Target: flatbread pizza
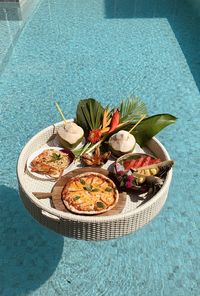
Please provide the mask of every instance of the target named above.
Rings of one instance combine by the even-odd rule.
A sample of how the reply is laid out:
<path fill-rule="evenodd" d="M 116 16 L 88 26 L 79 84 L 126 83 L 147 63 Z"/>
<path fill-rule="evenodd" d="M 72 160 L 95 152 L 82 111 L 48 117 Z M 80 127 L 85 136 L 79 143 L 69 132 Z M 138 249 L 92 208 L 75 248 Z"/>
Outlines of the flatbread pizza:
<path fill-rule="evenodd" d="M 97 173 L 90 172 L 88 173 L 84 173 L 76 176 L 70 179 L 64 187 L 62 193 L 62 198 L 63 202 L 69 211 L 79 214 L 91 215 L 98 214 L 108 211 L 114 207 L 118 201 L 119 197 L 118 191 L 113 181 L 107 177 L 101 174 Z"/>

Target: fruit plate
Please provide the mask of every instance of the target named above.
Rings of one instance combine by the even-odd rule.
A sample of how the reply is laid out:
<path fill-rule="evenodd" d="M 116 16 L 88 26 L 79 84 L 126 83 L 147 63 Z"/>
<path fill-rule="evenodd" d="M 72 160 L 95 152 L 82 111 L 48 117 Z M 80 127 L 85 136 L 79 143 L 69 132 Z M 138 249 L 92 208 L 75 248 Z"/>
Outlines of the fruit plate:
<path fill-rule="evenodd" d="M 30 155 L 39 149 L 44 146 L 51 146 L 52 141 L 55 140 L 57 128 L 64 123 L 63 122 L 50 126 L 36 134 L 24 147 L 18 159 L 17 170 L 18 183 L 20 195 L 25 207 L 29 212 L 38 222 L 62 235 L 78 239 L 93 240 L 100 240 L 111 239 L 128 234 L 135 231 L 151 221 L 159 212 L 163 206 L 166 200 L 172 176 L 172 169 L 168 172 L 162 187 L 156 194 L 148 198 L 144 198 L 135 194 L 131 196 L 127 195 L 124 207 L 120 213 L 116 213 L 108 216 L 101 215 L 95 216 L 91 216 L 77 215 L 69 212 L 65 212 L 55 209 L 50 199 L 40 200 L 33 195 L 33 192 L 51 192 L 54 185 L 50 180 L 45 181 L 34 178 L 27 173 L 26 164 Z M 152 154 L 164 161 L 170 159 L 169 155 L 165 148 L 156 138 L 152 138 L 143 150 L 143 152 Z M 102 168 L 108 170 L 111 168 L 113 161 L 109 160 Z M 70 168 L 72 169 L 80 168 L 80 164 L 73 163 Z"/>

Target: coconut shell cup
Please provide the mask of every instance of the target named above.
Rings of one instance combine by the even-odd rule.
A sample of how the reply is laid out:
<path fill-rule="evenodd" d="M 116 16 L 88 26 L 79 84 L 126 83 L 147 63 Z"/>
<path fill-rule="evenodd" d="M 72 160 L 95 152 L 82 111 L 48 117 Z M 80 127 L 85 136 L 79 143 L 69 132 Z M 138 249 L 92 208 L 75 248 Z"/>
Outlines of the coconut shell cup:
<path fill-rule="evenodd" d="M 133 152 L 134 148 L 135 150 L 136 142 L 134 146 L 133 144 L 133 146 L 130 150 L 126 152 L 121 152 L 123 151 L 115 150 L 110 144 L 109 146 L 109 150 L 110 150 L 112 155 L 114 158 L 118 158 L 122 156 L 124 156 L 132 152 Z"/>
<path fill-rule="evenodd" d="M 67 132 L 65 129 L 65 126 L 61 126 L 58 130 L 57 132 L 58 140 L 61 146 L 62 145 L 64 148 L 69 149 L 73 149 L 77 147 L 82 141 L 84 137 L 84 132 L 80 133 L 80 137 L 79 138 L 76 134 L 74 141 L 70 141 L 66 139 L 68 139 Z M 76 126 L 79 128 L 81 127 Z"/>
<path fill-rule="evenodd" d="M 67 149 L 73 150 L 74 149 L 81 143 L 84 137 L 82 137 L 74 143 L 72 144 L 63 139 L 61 135 L 59 133 L 57 134 L 58 138 L 59 144 L 63 147 Z"/>
<path fill-rule="evenodd" d="M 114 157 L 119 157 L 123 155 L 125 155 L 131 152 L 135 149 L 136 143 L 136 141 L 133 135 L 128 132 L 124 130 L 122 130 L 112 135 L 109 139 L 108 143 L 109 149 Z"/>

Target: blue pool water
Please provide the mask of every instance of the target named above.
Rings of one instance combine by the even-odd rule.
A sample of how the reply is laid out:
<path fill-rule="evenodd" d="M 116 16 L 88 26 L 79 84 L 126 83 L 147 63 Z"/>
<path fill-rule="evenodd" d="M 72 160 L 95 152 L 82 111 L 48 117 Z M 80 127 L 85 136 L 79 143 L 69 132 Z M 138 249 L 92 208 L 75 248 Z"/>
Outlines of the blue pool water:
<path fill-rule="evenodd" d="M 199 201 L 200 155 L 199 151 L 200 85 L 200 22 L 198 0 L 194 6 L 191 0 L 170 0 L 41 0 L 21 31 L 12 49 L 7 54 L 6 67 L 1 67 L 1 63 L 5 62 L 5 52 L 9 47 L 5 27 L 5 21 L 0 21 L 0 34 L 2 49 L 0 56 L 1 142 L 0 229 L 0 296 L 28 295 L 111 296 L 153 295 L 158 296 L 200 296 L 200 271 L 199 267 L 200 249 L 200 212 Z M 45 228 L 32 219 L 23 206 L 18 195 L 15 169 L 18 155 L 25 144 L 38 130 L 61 120 L 54 106 L 54 100 L 58 100 L 67 117 L 74 117 L 75 107 L 80 98 L 95 97 L 105 104 L 117 105 L 121 99 L 132 94 L 139 96 L 148 104 L 150 114 L 163 113 L 171 113 L 179 118 L 177 123 L 161 132 L 158 137 L 176 161 L 172 183 L 167 201 L 161 213 L 149 224 L 137 232 L 116 240 L 96 242 L 79 241 L 60 236 Z M 16 20 L 9 21 L 12 28 L 18 25 Z"/>

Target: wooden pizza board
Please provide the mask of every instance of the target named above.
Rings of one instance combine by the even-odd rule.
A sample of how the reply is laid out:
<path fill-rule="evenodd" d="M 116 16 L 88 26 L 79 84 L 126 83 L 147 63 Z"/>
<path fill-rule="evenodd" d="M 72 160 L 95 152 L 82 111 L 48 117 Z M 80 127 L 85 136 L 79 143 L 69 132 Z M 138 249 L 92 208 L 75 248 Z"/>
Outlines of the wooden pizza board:
<path fill-rule="evenodd" d="M 69 211 L 65 206 L 63 202 L 61 197 L 63 188 L 69 179 L 76 176 L 76 175 L 88 172 L 93 172 L 102 174 L 112 179 L 112 174 L 107 170 L 106 170 L 99 168 L 88 167 L 86 168 L 82 168 L 71 171 L 65 175 L 61 177 L 61 179 L 57 181 L 52 190 L 51 197 L 52 203 L 54 207 L 58 210 L 65 212 L 69 212 Z M 119 193 L 119 200 L 115 207 L 107 212 L 97 215 L 106 216 L 115 215 L 121 213 L 125 205 L 126 199 L 126 193 L 124 192 Z"/>

